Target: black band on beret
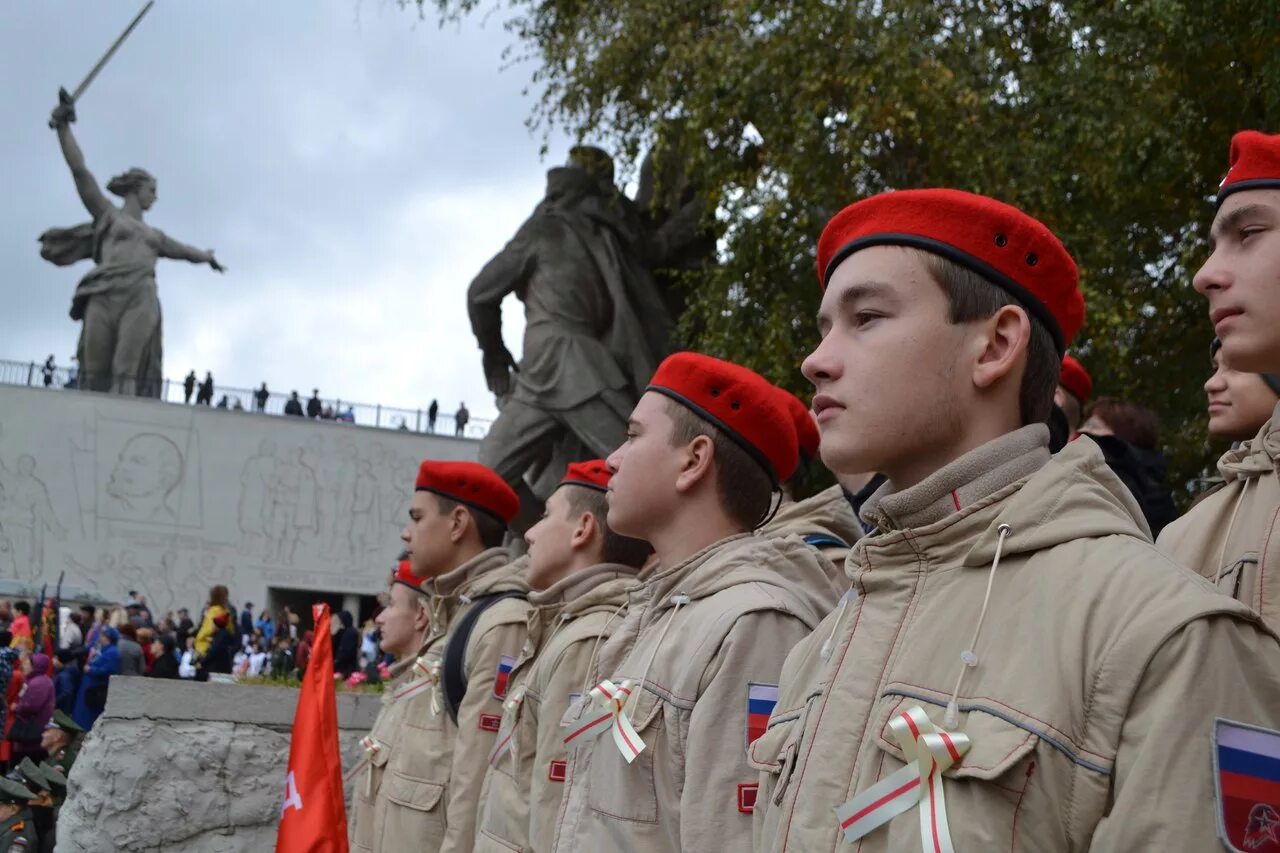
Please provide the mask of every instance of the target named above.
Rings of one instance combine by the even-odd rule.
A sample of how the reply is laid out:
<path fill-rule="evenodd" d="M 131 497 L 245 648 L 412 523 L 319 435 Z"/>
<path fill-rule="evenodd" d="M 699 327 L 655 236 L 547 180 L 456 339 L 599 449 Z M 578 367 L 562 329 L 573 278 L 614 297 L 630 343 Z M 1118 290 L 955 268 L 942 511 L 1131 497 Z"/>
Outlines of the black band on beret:
<path fill-rule="evenodd" d="M 832 257 L 823 273 L 823 287 L 827 286 L 835 270 L 843 260 L 861 249 L 879 245 L 893 245 L 920 249 L 943 257 L 964 266 L 983 277 L 1012 296 L 1049 331 L 1059 356 L 1064 356 L 1066 348 L 1063 332 L 1047 306 L 1016 281 L 983 261 L 946 243 L 920 235 L 899 233 L 881 233 L 858 238 L 841 247 Z"/>
<path fill-rule="evenodd" d="M 577 486 L 592 489 L 606 494 L 608 490 L 606 486 L 602 486 L 598 484 L 576 479 L 567 479 L 562 481 L 557 485 L 557 489 L 564 486 Z"/>
<path fill-rule="evenodd" d="M 663 395 L 679 403 L 723 432 L 765 470 L 774 489 L 778 489 L 778 478 L 767 458 L 763 453 L 724 422 L 700 406 L 674 390 L 660 385 L 649 385 L 646 389 Z"/>
<path fill-rule="evenodd" d="M 417 486 L 414 491 L 423 491 L 430 492 L 436 495 L 466 506 L 470 509 L 481 512 L 498 521 L 504 528 L 508 527 L 507 522 L 500 516 L 492 510 L 445 491 L 423 486 Z"/>
<path fill-rule="evenodd" d="M 1246 180 L 1228 184 L 1220 189 L 1215 199 L 1215 209 L 1220 208 L 1225 198 L 1236 192 L 1249 190 L 1266 189 L 1280 189 L 1280 178 L 1260 178 L 1256 179 Z"/>

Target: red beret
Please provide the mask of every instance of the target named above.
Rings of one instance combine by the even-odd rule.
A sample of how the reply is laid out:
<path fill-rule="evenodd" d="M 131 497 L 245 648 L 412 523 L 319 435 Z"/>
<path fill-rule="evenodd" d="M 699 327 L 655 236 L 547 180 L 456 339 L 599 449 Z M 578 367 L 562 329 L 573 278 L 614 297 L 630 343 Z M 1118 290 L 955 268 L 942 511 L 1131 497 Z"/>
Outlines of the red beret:
<path fill-rule="evenodd" d="M 799 453 L 809 461 L 817 457 L 820 443 L 820 434 L 813 416 L 808 406 L 796 396 L 785 389 L 779 388 L 782 400 L 787 409 L 796 430 L 799 449 Z"/>
<path fill-rule="evenodd" d="M 1059 384 L 1074 396 L 1083 404 L 1091 397 L 1093 384 L 1091 378 L 1081 363 L 1071 355 L 1066 355 L 1063 360 L 1060 372 Z"/>
<path fill-rule="evenodd" d="M 697 353 L 684 352 L 671 355 L 660 364 L 646 390 L 662 394 L 682 404 L 698 416 L 719 429 L 742 448 L 766 470 L 774 485 L 791 476 L 798 464 L 797 436 L 789 414 L 775 386 L 751 370 L 729 362 Z"/>
<path fill-rule="evenodd" d="M 392 583 L 398 583 L 403 584 L 411 588 L 414 592 L 426 594 L 426 592 L 422 587 L 423 579 L 416 576 L 412 571 L 410 560 L 401 560 L 398 565 L 393 575 Z"/>
<path fill-rule="evenodd" d="M 1254 130 L 1247 130 L 1235 134 L 1231 141 L 1228 172 L 1222 181 L 1216 199 L 1216 205 L 1220 206 L 1226 197 L 1234 192 L 1253 189 L 1280 189 L 1280 135 L 1270 135 Z"/>
<path fill-rule="evenodd" d="M 896 245 L 923 249 L 965 266 L 1010 293 L 1051 332 L 1061 353 L 1083 324 L 1085 312 L 1077 266 L 1058 238 L 1043 224 L 1014 207 L 987 197 L 950 189 L 920 189 L 882 193 L 846 207 L 828 222 L 818 242 L 818 274 L 824 289 L 840 263 L 859 249 L 880 245 Z"/>
<path fill-rule="evenodd" d="M 611 475 L 604 460 L 598 459 L 582 462 L 576 462 L 568 464 L 566 474 L 559 485 L 577 485 L 592 488 L 602 492 L 606 492 Z"/>
<path fill-rule="evenodd" d="M 225 627 L 229 621 L 229 614 L 225 612 L 219 614 L 212 619 L 213 623 L 220 627 Z"/>
<path fill-rule="evenodd" d="M 519 511 L 519 498 L 512 488 L 491 469 L 478 463 L 465 461 L 446 461 L 426 460 L 421 463 L 416 482 L 416 490 L 432 492 L 489 514 L 509 525 Z"/>

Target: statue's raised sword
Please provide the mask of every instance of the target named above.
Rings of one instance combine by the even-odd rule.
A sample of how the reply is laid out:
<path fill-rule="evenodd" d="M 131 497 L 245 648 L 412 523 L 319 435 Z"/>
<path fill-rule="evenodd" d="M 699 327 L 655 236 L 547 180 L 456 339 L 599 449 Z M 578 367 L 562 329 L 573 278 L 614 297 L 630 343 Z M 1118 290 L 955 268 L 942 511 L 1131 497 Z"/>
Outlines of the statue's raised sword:
<path fill-rule="evenodd" d="M 96 77 L 148 12 L 154 4 L 155 0 L 149 0 L 144 6 L 76 88 L 69 95 L 64 89 L 59 91 L 62 103 L 74 106 Z M 54 126 L 52 121 L 49 126 Z"/>

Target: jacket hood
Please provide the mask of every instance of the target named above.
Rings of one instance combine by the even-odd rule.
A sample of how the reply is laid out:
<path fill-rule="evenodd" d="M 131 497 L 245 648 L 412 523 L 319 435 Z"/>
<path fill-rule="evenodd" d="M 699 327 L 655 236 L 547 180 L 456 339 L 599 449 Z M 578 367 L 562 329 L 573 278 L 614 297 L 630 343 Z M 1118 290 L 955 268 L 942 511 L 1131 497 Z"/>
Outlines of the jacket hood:
<path fill-rule="evenodd" d="M 1150 542 L 1151 536 L 1140 506 L 1129 490 L 1110 468 L 1096 443 L 1085 435 L 1070 444 L 1024 481 L 1004 502 L 963 559 L 964 566 L 989 565 L 994 557 L 1000 525 L 1009 524 L 1010 530 L 1003 547 L 1004 555 L 1037 552 L 1077 539 L 1119 535 L 1131 536 Z M 1001 496 L 1008 494 L 1006 489 L 996 493 Z"/>
<path fill-rule="evenodd" d="M 566 577 L 544 590 L 531 592 L 528 599 L 531 604 L 539 607 L 561 605 L 566 619 L 600 606 L 611 604 L 615 607 L 624 600 L 628 591 L 638 588 L 637 569 L 620 564 L 605 563 L 590 567 Z"/>
<path fill-rule="evenodd" d="M 473 599 L 479 596 L 508 591 L 525 591 L 529 588 L 523 579 L 523 569 L 529 564 L 526 556 L 512 562 L 508 550 L 499 547 L 485 550 L 446 573 L 425 582 L 422 587 L 436 597 L 465 596 Z"/>
<path fill-rule="evenodd" d="M 673 568 L 658 571 L 648 578 L 645 591 L 654 597 L 659 610 L 674 606 L 673 597 L 682 594 L 693 600 L 709 597 L 729 588 L 749 583 L 755 583 L 776 589 L 777 597 L 800 606 L 804 612 L 798 614 L 817 624 L 829 611 L 841 592 L 829 579 L 816 550 L 795 539 L 764 538 L 750 533 L 743 533 L 714 543 Z"/>
<path fill-rule="evenodd" d="M 758 536 L 781 536 L 793 533 L 802 536 L 815 533 L 830 533 L 850 545 L 862 535 L 862 530 L 841 487 L 837 484 L 804 500 L 785 504 L 778 511 L 772 520 L 757 531 Z"/>
<path fill-rule="evenodd" d="M 1280 405 L 1279 403 L 1270 420 L 1264 424 L 1256 437 L 1227 452 L 1219 460 L 1218 469 L 1224 480 L 1229 483 L 1237 479 L 1245 480 L 1280 471 Z"/>

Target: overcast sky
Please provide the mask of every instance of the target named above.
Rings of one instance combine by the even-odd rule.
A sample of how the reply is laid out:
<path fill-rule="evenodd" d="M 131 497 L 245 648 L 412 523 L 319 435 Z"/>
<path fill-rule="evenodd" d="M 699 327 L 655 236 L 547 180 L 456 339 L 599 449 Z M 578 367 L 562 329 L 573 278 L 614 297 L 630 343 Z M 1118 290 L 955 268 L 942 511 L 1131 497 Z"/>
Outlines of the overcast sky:
<path fill-rule="evenodd" d="M 157 276 L 164 315 L 164 375 L 179 380 L 189 369 L 212 370 L 218 384 L 300 391 L 414 409 L 436 397 L 448 413 L 463 399 L 478 418 L 494 414 L 465 310 L 465 288 L 482 265 L 500 249 L 541 197 L 546 169 L 564 160 L 570 142 L 552 137 L 546 159 L 524 123 L 532 108 L 528 64 L 502 70 L 501 50 L 513 43 L 498 17 L 442 27 L 386 0 L 221 0 L 215 4 L 160 0 L 82 98 L 74 130 L 99 184 L 135 165 L 157 176 L 159 198 L 147 220 L 177 239 L 215 251 L 229 273 L 162 259 Z M 59 364 L 69 364 L 79 330 L 67 315 L 72 291 L 90 263 L 60 269 L 40 259 L 36 237 L 48 226 L 70 226 L 87 219 L 47 121 L 60 84 L 72 90 L 142 3 L 45 0 L 0 3 L 1 157 L 10 189 L 0 215 L 3 309 L 0 313 L 0 358 L 29 362 L 54 353 Z M 523 320 L 518 304 L 509 299 L 504 321 L 508 346 L 518 355 Z"/>

